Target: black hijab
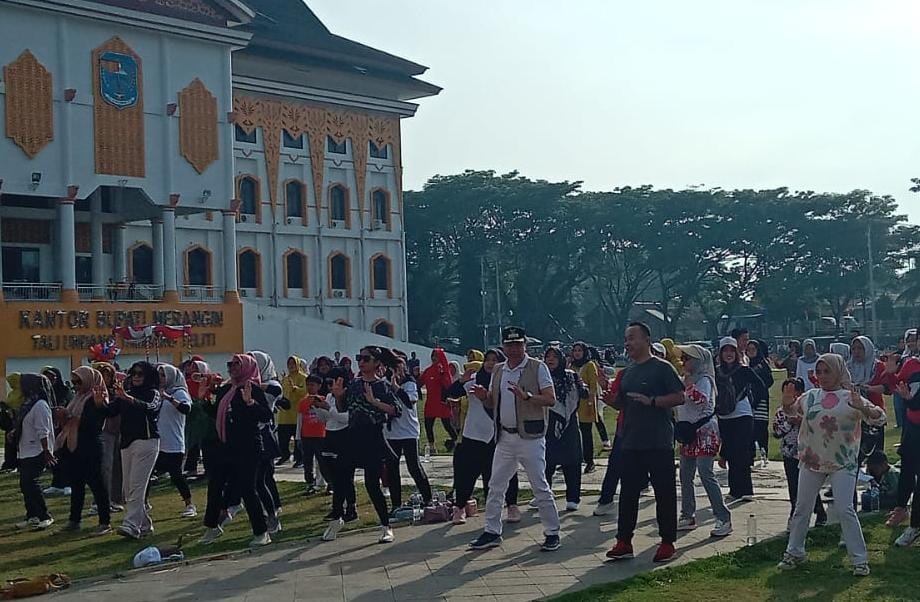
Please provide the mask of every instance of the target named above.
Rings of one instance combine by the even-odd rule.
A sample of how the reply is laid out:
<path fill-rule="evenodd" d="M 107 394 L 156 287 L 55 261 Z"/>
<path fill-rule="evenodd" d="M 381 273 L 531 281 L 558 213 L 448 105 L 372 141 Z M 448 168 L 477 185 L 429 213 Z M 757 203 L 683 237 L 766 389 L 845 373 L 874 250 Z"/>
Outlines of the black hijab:
<path fill-rule="evenodd" d="M 575 368 L 580 369 L 591 360 L 588 346 L 584 342 L 578 341 L 572 345 L 572 363 Z M 574 351 L 577 346 L 582 349 L 582 355 L 581 359 L 576 359 L 574 356 Z"/>
<path fill-rule="evenodd" d="M 574 385 L 574 374 L 566 370 L 565 361 L 565 355 L 559 347 L 549 346 L 544 354 L 552 352 L 558 357 L 558 363 L 556 368 L 550 371 L 553 381 L 557 402 L 561 402 L 565 406 L 568 402 L 568 396 L 571 389 Z"/>
<path fill-rule="evenodd" d="M 49 366 L 42 370 L 42 374 L 49 379 L 55 399 L 48 402 L 53 405 L 57 404 L 64 406 L 72 399 L 73 393 L 68 382 L 65 381 L 59 369 L 55 367 Z M 53 374 L 55 378 L 52 379 L 49 375 L 49 373 Z"/>
<path fill-rule="evenodd" d="M 150 402 L 159 390 L 159 375 L 155 366 L 149 362 L 143 361 L 137 361 L 129 369 L 127 373 L 128 377 L 126 390 L 133 396 L 143 400 L 146 402 Z M 136 370 L 140 370 L 143 375 L 143 381 L 141 385 L 135 386 L 131 383 L 132 375 Z"/>
<path fill-rule="evenodd" d="M 483 364 L 483 367 L 476 373 L 475 380 L 475 384 L 487 388 L 489 388 L 491 381 L 491 373 L 486 371 Z M 488 350 L 484 355 L 484 360 L 488 358 L 489 354 L 492 354 L 496 356 L 496 363 L 498 363 L 506 361 L 506 357 L 504 356 L 503 352 L 498 349 L 493 348 Z"/>
<path fill-rule="evenodd" d="M 20 386 L 23 397 L 23 404 L 16 419 L 16 433 L 21 433 L 22 425 L 25 418 L 39 400 L 44 399 L 52 408 L 55 404 L 55 399 L 50 380 L 42 374 L 26 373 L 21 375 Z"/>

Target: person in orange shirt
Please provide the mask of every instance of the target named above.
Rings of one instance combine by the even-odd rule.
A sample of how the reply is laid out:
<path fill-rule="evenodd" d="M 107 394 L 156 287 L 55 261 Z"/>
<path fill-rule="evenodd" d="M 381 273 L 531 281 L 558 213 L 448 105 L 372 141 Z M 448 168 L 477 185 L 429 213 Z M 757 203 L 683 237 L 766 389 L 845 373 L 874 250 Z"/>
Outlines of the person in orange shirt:
<path fill-rule="evenodd" d="M 321 455 L 326 432 L 323 410 L 329 411 L 329 405 L 319 393 L 322 385 L 322 379 L 316 375 L 310 375 L 306 380 L 307 395 L 300 400 L 298 410 L 301 416 L 301 442 L 303 462 L 304 478 L 306 485 L 305 495 L 312 495 L 317 492 L 314 468 L 314 458 L 316 458 L 322 476 L 327 483 L 333 482 L 327 466 L 327 460 Z"/>

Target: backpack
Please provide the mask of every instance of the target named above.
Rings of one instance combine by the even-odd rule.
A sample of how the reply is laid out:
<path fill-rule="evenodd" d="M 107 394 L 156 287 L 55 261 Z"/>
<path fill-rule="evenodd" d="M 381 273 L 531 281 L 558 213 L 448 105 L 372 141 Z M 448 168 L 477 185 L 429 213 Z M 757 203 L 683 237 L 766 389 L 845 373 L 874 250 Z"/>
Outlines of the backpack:
<path fill-rule="evenodd" d="M 737 406 L 738 396 L 733 382 L 730 376 L 724 374 L 718 369 L 715 376 L 717 391 L 716 402 L 715 406 L 717 415 L 721 416 L 725 416 L 734 412 Z"/>

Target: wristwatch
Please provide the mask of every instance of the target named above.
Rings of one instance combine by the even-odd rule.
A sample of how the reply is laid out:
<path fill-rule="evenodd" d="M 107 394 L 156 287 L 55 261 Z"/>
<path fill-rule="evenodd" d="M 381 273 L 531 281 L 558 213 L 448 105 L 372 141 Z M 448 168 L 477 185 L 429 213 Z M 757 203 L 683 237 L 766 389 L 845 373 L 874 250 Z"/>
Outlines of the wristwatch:
<path fill-rule="evenodd" d="M 530 400 L 533 398 L 533 394 L 530 392 L 526 392 L 525 395 L 525 400 L 529 401 Z"/>

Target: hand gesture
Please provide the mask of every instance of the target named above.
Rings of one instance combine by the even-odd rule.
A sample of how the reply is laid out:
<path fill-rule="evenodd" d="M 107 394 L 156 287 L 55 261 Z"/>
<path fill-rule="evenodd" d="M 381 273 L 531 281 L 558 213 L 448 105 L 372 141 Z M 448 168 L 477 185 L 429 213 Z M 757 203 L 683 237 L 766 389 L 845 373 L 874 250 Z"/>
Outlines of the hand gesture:
<path fill-rule="evenodd" d="M 626 394 L 632 399 L 639 402 L 643 405 L 650 406 L 652 401 L 651 398 L 643 394 L 635 392 L 631 392 Z"/>
<path fill-rule="evenodd" d="M 509 383 L 508 390 L 510 392 L 514 395 L 516 399 L 521 400 L 526 400 L 526 394 L 517 383 Z"/>
<path fill-rule="evenodd" d="M 477 371 L 471 368 L 465 371 L 462 376 L 461 381 L 464 383 L 468 382 L 473 379 L 474 376 L 476 372 Z"/>
<path fill-rule="evenodd" d="M 116 397 L 122 399 L 126 399 L 126 394 L 123 382 L 117 380 L 114 386 L 114 392 Z"/>
<path fill-rule="evenodd" d="M 57 465 L 57 460 L 54 455 L 50 450 L 44 450 L 42 455 L 45 463 L 46 467 L 52 468 Z"/>
<path fill-rule="evenodd" d="M 331 393 L 337 398 L 344 397 L 345 393 L 344 379 L 341 377 L 337 377 L 333 382 L 331 388 Z"/>
<path fill-rule="evenodd" d="M 254 405 L 254 401 L 252 395 L 252 381 L 247 381 L 242 390 L 242 398 L 244 402 L 248 406 Z"/>
<path fill-rule="evenodd" d="M 485 401 L 488 396 L 488 389 L 481 385 L 475 385 L 470 392 L 481 401 Z"/>
<path fill-rule="evenodd" d="M 364 381 L 364 395 L 367 402 L 371 404 L 375 401 L 375 397 L 370 383 Z"/>
<path fill-rule="evenodd" d="M 854 409 L 862 411 L 864 410 L 864 404 L 863 399 L 860 395 L 856 387 L 851 384 L 848 388 L 849 394 L 849 406 Z"/>
<path fill-rule="evenodd" d="M 101 407 L 106 405 L 107 397 L 107 391 L 104 385 L 99 385 L 93 388 L 93 396 L 94 402 L 97 407 Z"/>

